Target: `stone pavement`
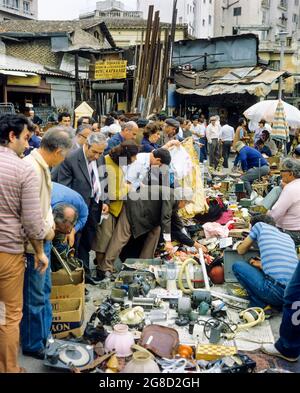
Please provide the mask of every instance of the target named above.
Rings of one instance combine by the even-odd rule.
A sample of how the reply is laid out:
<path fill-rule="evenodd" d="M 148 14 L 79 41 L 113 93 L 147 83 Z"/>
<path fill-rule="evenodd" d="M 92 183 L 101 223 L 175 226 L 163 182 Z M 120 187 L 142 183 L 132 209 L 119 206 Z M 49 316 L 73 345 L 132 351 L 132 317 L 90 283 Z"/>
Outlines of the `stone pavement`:
<path fill-rule="evenodd" d="M 86 311 L 85 315 L 86 315 L 85 323 L 87 323 L 90 317 L 97 307 L 101 302 L 108 294 L 108 292 L 92 286 L 88 285 L 87 287 L 89 291 L 90 300 L 86 304 Z M 20 366 L 25 367 L 28 373 L 55 373 L 56 371 L 43 366 L 43 362 L 41 360 L 37 360 L 29 357 L 25 357 L 20 353 Z M 277 339 L 280 325 L 281 321 L 281 316 L 276 316 L 270 320 L 270 321 L 275 339 Z"/>

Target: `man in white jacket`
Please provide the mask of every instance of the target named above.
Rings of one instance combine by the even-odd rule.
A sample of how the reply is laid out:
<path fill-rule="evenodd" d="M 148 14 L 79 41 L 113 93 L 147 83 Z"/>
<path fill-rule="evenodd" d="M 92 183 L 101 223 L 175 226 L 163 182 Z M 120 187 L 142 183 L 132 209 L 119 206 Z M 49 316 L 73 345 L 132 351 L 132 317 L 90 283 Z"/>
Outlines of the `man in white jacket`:
<path fill-rule="evenodd" d="M 210 166 L 216 168 L 218 165 L 218 163 L 220 155 L 219 149 L 220 135 L 220 130 L 221 128 L 219 122 L 217 122 L 217 118 L 213 116 L 210 120 L 210 124 L 208 126 L 206 130 L 206 135 L 208 143 L 209 156 Z"/>

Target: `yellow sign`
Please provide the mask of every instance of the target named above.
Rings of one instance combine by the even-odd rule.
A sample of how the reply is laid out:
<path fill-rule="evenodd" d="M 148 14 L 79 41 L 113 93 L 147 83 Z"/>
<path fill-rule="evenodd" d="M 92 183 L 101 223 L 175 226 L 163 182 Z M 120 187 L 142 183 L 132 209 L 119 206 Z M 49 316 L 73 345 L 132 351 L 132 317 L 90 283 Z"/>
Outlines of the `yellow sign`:
<path fill-rule="evenodd" d="M 122 79 L 126 79 L 126 73 L 127 61 L 121 60 L 107 60 L 105 61 L 100 61 L 96 62 L 95 67 L 95 75 L 94 79 L 97 80 L 105 80 Z"/>
<path fill-rule="evenodd" d="M 39 87 L 41 83 L 41 76 L 37 75 L 35 76 L 29 76 L 25 77 L 17 76 L 8 76 L 7 81 L 7 85 L 10 86 L 22 86 Z"/>

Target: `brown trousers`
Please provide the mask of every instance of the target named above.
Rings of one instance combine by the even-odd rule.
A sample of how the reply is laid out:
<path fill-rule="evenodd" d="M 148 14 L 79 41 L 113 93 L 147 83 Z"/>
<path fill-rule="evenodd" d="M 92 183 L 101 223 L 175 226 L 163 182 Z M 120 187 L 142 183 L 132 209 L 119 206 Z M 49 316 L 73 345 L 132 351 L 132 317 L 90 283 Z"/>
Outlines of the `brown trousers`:
<path fill-rule="evenodd" d="M 24 255 L 17 255 L 2 253 L 0 253 L 0 373 L 20 373 L 20 368 L 18 364 L 19 348 L 19 326 L 22 318 L 23 298 L 24 271 L 25 267 Z"/>
<path fill-rule="evenodd" d="M 122 250 L 126 245 L 130 239 L 132 235 L 130 225 L 127 218 L 126 211 L 125 206 L 122 211 L 110 242 L 106 253 L 105 260 L 100 270 L 114 272 L 114 263 L 116 259 L 120 254 Z M 140 259 L 152 259 L 156 250 L 159 241 L 161 229 L 160 227 L 156 227 L 150 232 L 149 232 L 140 256 L 139 255 Z"/>

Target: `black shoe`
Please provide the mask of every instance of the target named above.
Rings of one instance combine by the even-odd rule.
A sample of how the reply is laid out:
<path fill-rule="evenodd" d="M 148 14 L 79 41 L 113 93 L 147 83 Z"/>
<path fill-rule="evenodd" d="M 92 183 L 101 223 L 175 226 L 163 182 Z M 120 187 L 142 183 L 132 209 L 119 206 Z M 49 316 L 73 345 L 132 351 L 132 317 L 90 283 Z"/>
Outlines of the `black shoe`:
<path fill-rule="evenodd" d="M 45 358 L 45 349 L 41 349 L 41 350 L 35 352 L 25 351 L 23 349 L 23 355 L 26 356 L 34 358 L 40 360 L 44 360 Z"/>
<path fill-rule="evenodd" d="M 102 271 L 97 269 L 97 279 L 101 281 L 102 281 L 106 278 L 105 276 L 105 272 Z"/>
<path fill-rule="evenodd" d="M 90 292 L 85 288 L 85 302 L 89 302 L 91 299 L 90 295 L 89 297 Z"/>
<path fill-rule="evenodd" d="M 97 277 L 91 277 L 90 275 L 86 274 L 85 277 L 85 283 L 87 284 L 94 285 L 98 285 L 102 280 Z"/>

